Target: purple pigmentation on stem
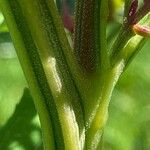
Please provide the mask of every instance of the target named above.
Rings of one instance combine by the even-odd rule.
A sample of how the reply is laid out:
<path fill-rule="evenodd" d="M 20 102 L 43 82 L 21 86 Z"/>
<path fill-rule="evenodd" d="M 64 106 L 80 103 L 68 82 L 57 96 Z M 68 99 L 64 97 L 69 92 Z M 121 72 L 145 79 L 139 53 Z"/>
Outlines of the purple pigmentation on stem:
<path fill-rule="evenodd" d="M 68 5 L 67 4 L 66 0 L 63 0 L 62 16 L 63 23 L 65 28 L 68 29 L 72 34 L 74 31 L 74 22 L 73 18 L 70 14 Z"/>
<path fill-rule="evenodd" d="M 150 5 L 150 0 L 144 0 L 144 4 L 146 4 Z"/>
<path fill-rule="evenodd" d="M 131 6 L 129 10 L 128 17 L 127 15 L 127 20 L 126 24 L 128 25 L 132 25 L 136 23 L 135 18 L 136 18 L 136 14 L 138 6 L 138 0 L 132 0 Z"/>

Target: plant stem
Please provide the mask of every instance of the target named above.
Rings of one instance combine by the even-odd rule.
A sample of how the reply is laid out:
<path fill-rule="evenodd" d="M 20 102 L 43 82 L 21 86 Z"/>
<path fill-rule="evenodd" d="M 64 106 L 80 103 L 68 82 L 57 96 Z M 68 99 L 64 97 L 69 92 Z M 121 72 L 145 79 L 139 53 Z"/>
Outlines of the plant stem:
<path fill-rule="evenodd" d="M 52 150 L 55 149 L 54 138 L 53 133 L 51 120 L 49 116 L 49 112 L 46 104 L 38 85 L 38 81 L 36 80 L 36 76 L 31 64 L 31 62 L 29 59 L 29 55 L 28 55 L 23 41 L 15 21 L 14 18 L 10 5 L 8 1 L 0 1 L 1 10 L 2 10 L 5 17 L 10 31 L 11 31 L 11 35 L 13 40 L 15 44 L 16 49 L 18 50 L 17 52 L 20 57 L 20 61 L 22 65 L 23 70 L 27 79 L 28 83 L 30 83 L 29 86 L 31 90 L 32 95 L 34 95 L 35 104 L 41 121 L 41 124 L 43 132 L 43 141 L 46 149 Z"/>
<path fill-rule="evenodd" d="M 94 116 L 97 107 L 99 102 L 98 100 L 100 96 L 99 92 L 101 88 L 101 84 L 102 80 L 101 76 L 108 70 L 109 66 L 109 57 L 107 49 L 106 31 L 108 11 L 108 1 L 104 0 L 98 1 L 100 0 L 95 0 L 85 1 L 77 0 L 76 5 L 76 22 L 75 26 L 74 47 L 74 52 L 78 61 L 78 64 L 81 71 L 82 78 L 83 80 L 77 84 L 77 86 L 81 94 L 84 108 L 85 112 L 85 118 L 86 128 L 89 128 L 91 122 Z"/>
<path fill-rule="evenodd" d="M 76 5 L 76 20 L 75 33 L 74 46 L 74 50 L 80 66 L 85 73 L 87 74 L 91 74 L 104 70 L 108 67 L 109 62 L 107 50 L 106 42 L 106 28 L 108 12 L 108 1 L 100 0 L 102 1 L 94 0 L 89 0 L 88 2 L 84 0 L 83 1 L 77 0 Z"/>
<path fill-rule="evenodd" d="M 110 51 L 110 53 L 111 65 L 114 66 L 120 62 L 122 60 L 124 60 L 124 65 L 126 66 L 125 69 L 129 63 L 141 48 L 145 42 L 145 38 L 144 37 L 135 35 L 135 34 L 132 30 L 132 26 L 126 26 L 128 27 L 123 26 L 120 30 L 120 31 Z M 146 25 L 150 26 L 150 14 L 148 14 L 142 18 L 139 22 L 139 24 Z"/>
<path fill-rule="evenodd" d="M 96 114 L 92 122 L 90 127 L 87 131 L 87 149 L 89 150 L 93 150 L 97 149 L 98 146 L 100 141 L 101 141 L 101 137 L 103 132 L 103 129 L 107 120 L 108 114 L 108 108 L 110 100 L 112 93 L 113 90 L 122 72 L 124 67 L 124 63 L 122 62 L 119 63 L 113 68 L 109 71 L 106 74 L 104 78 L 103 84 L 100 94 L 101 92 L 100 102 L 96 112 Z"/>
<path fill-rule="evenodd" d="M 124 47 L 125 45 L 132 36 L 134 35 L 132 31 L 131 27 L 127 27 L 123 26 L 120 30 L 118 35 L 110 51 L 111 55 L 110 54 L 111 64 L 112 66 L 116 64 L 118 60 L 118 58 L 117 60 L 118 56 Z"/>
<path fill-rule="evenodd" d="M 59 22 L 59 18 L 53 1 L 41 0 L 24 0 L 20 1 L 14 0 L 1 0 L 0 3 L 5 17 L 10 30 L 11 35 L 21 64 L 25 75 L 29 85 L 40 119 L 42 127 L 44 143 L 45 150 L 49 150 L 54 149 L 77 150 L 81 149 L 84 145 L 84 124 L 83 117 L 80 100 L 80 96 L 72 78 L 68 64 L 68 58 L 72 62 L 70 58 L 70 54 L 66 54 L 69 48 L 65 34 Z M 65 59 L 65 55 L 67 55 L 67 60 Z"/>

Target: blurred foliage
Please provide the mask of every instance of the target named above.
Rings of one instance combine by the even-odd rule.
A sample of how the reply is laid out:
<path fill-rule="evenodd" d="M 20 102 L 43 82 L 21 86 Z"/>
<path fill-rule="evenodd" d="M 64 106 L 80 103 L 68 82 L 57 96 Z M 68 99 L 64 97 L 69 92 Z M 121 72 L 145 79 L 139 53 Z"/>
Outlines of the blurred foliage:
<path fill-rule="evenodd" d="M 150 44 L 149 40 L 143 48 L 136 58 L 135 58 L 121 78 L 115 89 L 110 105 L 109 110 L 109 119 L 106 127 L 104 133 L 104 150 L 149 150 L 150 148 L 150 115 L 149 117 L 150 111 L 150 64 L 150 54 L 149 50 Z"/>
<path fill-rule="evenodd" d="M 134 60 L 121 78 L 115 89 L 110 105 L 109 110 L 109 117 L 107 125 L 105 129 L 104 136 L 104 142 L 103 150 L 150 150 L 150 93 L 150 51 L 149 53 L 150 42 L 148 41 L 138 55 Z M 27 88 L 27 84 L 21 68 L 9 35 L 7 27 L 3 17 L 0 12 L 0 113 L 0 150 L 42 150 L 42 143 L 40 125 L 30 92 Z M 115 12 L 113 12 L 114 18 L 109 24 L 107 33 L 108 37 L 108 42 L 111 44 L 120 26 L 120 20 L 122 16 L 122 12 L 123 0 L 110 0 L 113 4 Z M 74 1 L 68 1 L 71 8 Z M 55 0 L 60 4 L 61 0 Z M 61 9 L 60 5 L 58 9 Z"/>
<path fill-rule="evenodd" d="M 29 92 L 26 88 L 19 104 L 17 104 L 15 111 L 12 115 L 8 120 L 6 124 L 0 129 L 0 149 L 5 150 L 31 150 L 35 149 L 38 150 L 42 150 L 42 145 L 41 136 L 40 127 L 36 111 L 35 110 L 32 98 Z"/>

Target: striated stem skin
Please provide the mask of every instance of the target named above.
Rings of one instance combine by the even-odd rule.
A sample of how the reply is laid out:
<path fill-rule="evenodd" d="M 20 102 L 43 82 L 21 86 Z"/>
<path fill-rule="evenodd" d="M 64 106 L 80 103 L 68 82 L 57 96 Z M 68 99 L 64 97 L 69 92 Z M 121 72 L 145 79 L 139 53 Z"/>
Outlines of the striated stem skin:
<path fill-rule="evenodd" d="M 96 10 L 98 6 L 96 7 L 94 0 L 87 0 L 89 1 L 82 0 L 85 2 L 78 2 L 82 4 L 77 4 L 79 5 L 83 5 L 81 9 L 82 9 L 82 11 L 79 17 L 80 17 L 81 20 L 79 20 L 80 23 L 76 23 L 75 33 L 74 46 L 75 52 L 80 65 L 81 66 L 83 71 L 86 72 L 91 73 L 95 71 L 96 69 L 96 65 L 98 65 L 98 62 L 100 58 L 98 52 L 99 54 L 99 48 L 96 48 L 96 44 L 95 35 L 96 33 L 94 32 L 98 32 L 100 31 L 95 31 L 94 25 L 95 27 L 95 20 L 100 17 L 98 17 L 99 15 Z M 96 18 L 94 18 L 94 14 L 95 12 L 97 13 Z M 77 31 L 80 30 L 82 31 Z M 97 45 L 98 47 L 98 42 Z M 76 19 L 78 20 L 78 18 Z"/>
<path fill-rule="evenodd" d="M 108 1 L 100 0 L 88 0 L 90 1 L 82 0 L 77 0 L 76 3 L 76 10 L 74 41 L 74 51 L 80 70 L 82 78 L 82 79 L 77 86 L 81 94 L 82 99 L 85 113 L 85 119 L 86 127 L 89 128 L 91 122 L 94 116 L 95 111 L 100 99 L 100 93 L 102 78 L 103 74 L 108 70 L 109 66 L 109 61 L 107 47 L 106 32 L 106 28 L 108 12 Z"/>
<path fill-rule="evenodd" d="M 76 5 L 76 19 L 74 41 L 74 52 L 78 61 L 80 68 L 82 71 L 82 75 L 84 79 L 84 83 L 82 84 L 81 95 L 83 100 L 83 104 L 85 112 L 86 134 L 86 150 L 92 150 L 97 149 L 98 143 L 100 142 L 101 138 L 102 129 L 105 123 L 104 123 L 107 117 L 105 114 L 108 108 L 104 106 L 104 112 L 101 113 L 101 115 L 97 115 L 97 113 L 101 108 L 100 103 L 105 103 L 109 102 L 109 98 L 103 98 L 103 87 L 105 82 L 110 70 L 108 54 L 107 47 L 106 35 L 106 31 L 108 12 L 108 1 L 100 0 L 93 0 L 85 1 L 87 0 L 80 1 L 82 0 L 77 0 Z M 95 122 L 97 119 L 100 120 L 96 127 L 95 129 Z M 101 133 L 98 131 L 101 130 Z"/>
<path fill-rule="evenodd" d="M 84 0 L 82 1 L 78 0 L 76 3 L 76 22 L 75 26 L 74 45 L 74 51 L 76 55 L 76 57 L 83 71 L 87 74 L 92 74 L 104 68 L 103 66 L 107 67 L 106 64 L 108 64 L 107 52 L 106 41 L 106 23 L 108 12 L 107 13 L 108 6 L 107 1 L 100 0 L 87 0 L 89 1 Z M 105 56 L 105 61 L 104 59 Z"/>
<path fill-rule="evenodd" d="M 86 135 L 88 141 L 87 142 L 87 150 L 98 150 L 100 141 L 102 140 L 103 130 L 107 121 L 108 115 L 108 108 L 112 93 L 113 90 L 119 78 L 123 71 L 124 67 L 124 63 L 122 60 L 121 62 L 117 64 L 114 68 L 110 69 L 105 75 L 105 76 L 103 79 L 102 87 L 100 93 L 101 94 L 100 98 L 100 102 L 97 108 L 97 110 L 93 120 L 90 127 L 87 132 Z"/>
<path fill-rule="evenodd" d="M 45 150 L 61 149 L 70 150 L 81 150 L 84 146 L 84 141 L 85 135 L 84 130 L 84 123 L 81 103 L 80 96 L 77 89 L 71 74 L 70 69 L 68 65 L 68 56 L 66 60 L 64 52 L 68 46 L 67 39 L 64 32 L 61 24 L 59 21 L 60 19 L 56 11 L 55 5 L 53 1 L 41 0 L 0 0 L 0 5 L 7 22 L 20 62 L 29 85 L 30 90 L 34 99 L 35 104 L 39 115 L 42 127 L 43 137 L 44 144 Z"/>
<path fill-rule="evenodd" d="M 148 1 L 144 1 L 144 4 L 138 10 L 138 0 L 127 0 L 125 4 L 125 10 L 124 21 L 122 26 L 117 37 L 112 46 L 110 50 L 110 57 L 111 65 L 113 66 L 119 62 L 124 56 L 130 57 L 129 58 L 125 58 L 125 61 L 128 65 L 128 60 L 131 57 L 128 54 L 128 52 L 124 52 L 124 47 L 130 40 L 130 39 L 134 38 L 135 34 L 133 30 L 134 25 L 136 25 L 138 23 L 142 22 L 143 18 L 147 18 L 144 24 L 149 24 L 149 20 L 150 2 Z M 135 54 L 130 53 L 131 56 Z M 129 4 L 129 5 L 127 4 L 128 2 Z"/>

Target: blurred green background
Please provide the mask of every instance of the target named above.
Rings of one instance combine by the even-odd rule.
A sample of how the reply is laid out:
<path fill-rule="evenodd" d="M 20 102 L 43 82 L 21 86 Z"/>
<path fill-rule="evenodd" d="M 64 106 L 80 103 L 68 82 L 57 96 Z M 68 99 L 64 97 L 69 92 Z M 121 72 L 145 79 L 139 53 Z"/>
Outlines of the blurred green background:
<path fill-rule="evenodd" d="M 129 67 L 120 79 L 113 93 L 113 94 L 109 109 L 109 118 L 105 129 L 103 138 L 104 150 L 150 150 L 150 50 L 150 41 L 148 41 L 130 65 Z M 28 89 L 26 81 L 21 68 L 17 57 L 5 22 L 3 17 L 0 12 L 0 150 L 42 150 L 42 145 L 40 125 L 39 121 L 33 102 L 32 98 Z M 122 1 L 116 0 L 113 4 L 114 11 L 113 16 L 110 16 L 110 22 L 108 28 L 108 32 L 109 40 L 113 39 L 113 35 L 117 34 L 118 28 L 122 19 L 122 9 L 123 5 Z M 70 7 L 73 7 L 72 3 L 70 3 Z"/>

